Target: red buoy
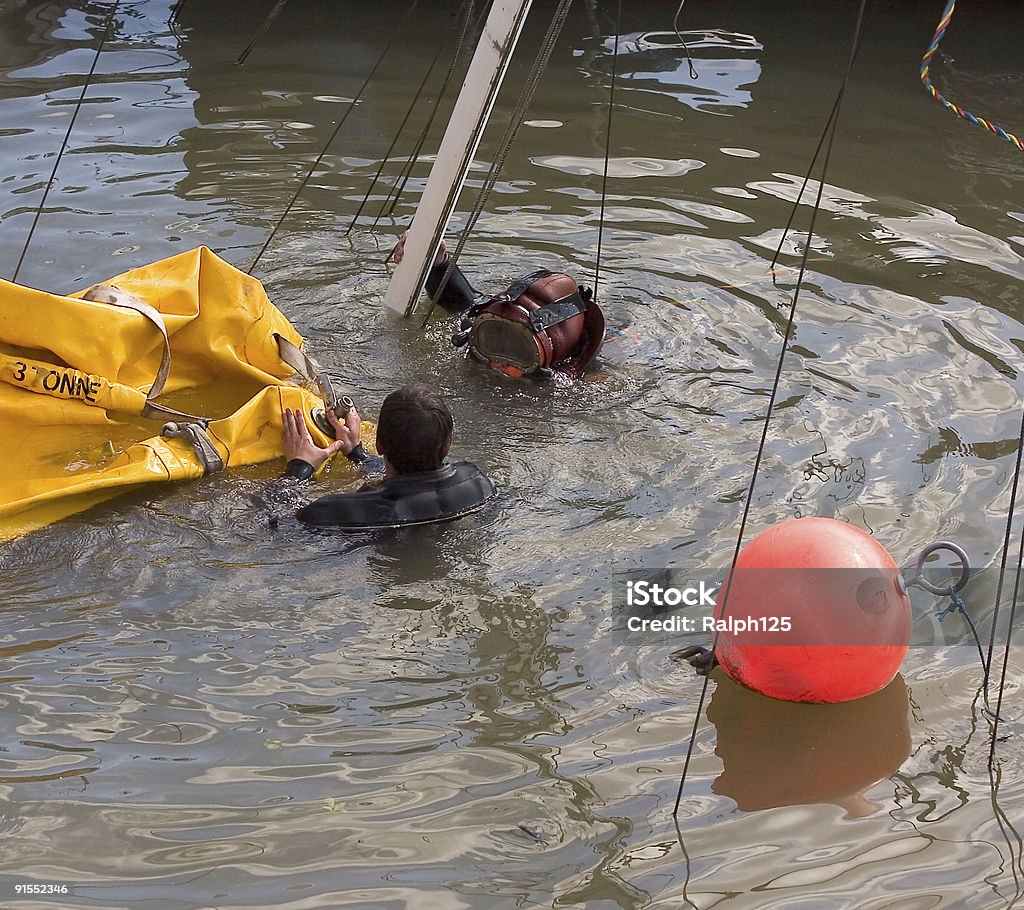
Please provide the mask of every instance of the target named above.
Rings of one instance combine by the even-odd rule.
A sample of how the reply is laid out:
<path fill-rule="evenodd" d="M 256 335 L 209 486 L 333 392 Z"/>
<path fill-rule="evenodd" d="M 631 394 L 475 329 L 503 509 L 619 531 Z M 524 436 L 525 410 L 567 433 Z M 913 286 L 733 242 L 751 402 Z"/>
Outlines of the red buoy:
<path fill-rule="evenodd" d="M 783 521 L 752 539 L 738 556 L 734 570 L 721 587 L 715 609 L 715 656 L 728 677 L 764 695 L 789 701 L 823 703 L 850 701 L 879 691 L 895 677 L 908 649 L 911 625 L 910 603 L 899 583 L 899 570 L 886 549 L 867 533 L 850 524 L 826 518 L 809 517 Z"/>

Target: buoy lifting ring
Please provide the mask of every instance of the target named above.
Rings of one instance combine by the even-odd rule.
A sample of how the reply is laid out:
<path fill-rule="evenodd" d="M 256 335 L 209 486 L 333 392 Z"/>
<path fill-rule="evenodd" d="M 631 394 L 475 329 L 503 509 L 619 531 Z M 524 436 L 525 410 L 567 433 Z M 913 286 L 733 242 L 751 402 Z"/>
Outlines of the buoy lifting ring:
<path fill-rule="evenodd" d="M 969 580 L 971 569 L 969 558 L 965 550 L 957 544 L 950 541 L 940 540 L 929 545 L 922 550 L 916 560 L 909 578 L 898 576 L 902 594 L 906 594 L 908 588 L 915 585 L 933 594 L 940 595 L 950 594 L 950 585 L 942 586 L 936 585 L 925 578 L 923 573 L 925 561 L 934 553 L 943 550 L 947 550 L 953 553 L 961 563 L 960 578 L 952 585 L 953 591 L 958 592 L 964 588 Z"/>

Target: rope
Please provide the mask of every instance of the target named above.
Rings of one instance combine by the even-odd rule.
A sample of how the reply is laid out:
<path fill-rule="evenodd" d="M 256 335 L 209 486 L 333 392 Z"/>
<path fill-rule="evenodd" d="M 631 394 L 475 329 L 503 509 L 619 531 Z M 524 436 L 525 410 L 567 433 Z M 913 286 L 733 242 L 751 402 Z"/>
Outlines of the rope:
<path fill-rule="evenodd" d="M 691 79 L 697 80 L 699 77 L 694 65 L 688 46 L 683 39 L 678 27 L 678 21 L 684 6 L 686 0 L 680 0 L 673 22 L 673 30 L 677 38 L 684 50 L 689 68 L 689 74 Z"/>
<path fill-rule="evenodd" d="M 308 170 L 292 198 L 275 224 L 270 234 L 247 271 L 250 276 L 270 245 L 287 216 L 324 157 L 349 116 L 355 108 L 373 77 L 394 43 L 394 37 L 386 46 L 374 64 L 349 106 L 336 125 L 323 149 Z M 413 0 L 394 33 L 395 37 L 400 34 L 420 0 Z"/>
<path fill-rule="evenodd" d="M 1003 660 L 1000 677 L 993 722 L 988 764 L 992 765 L 994 761 L 996 744 L 998 740 L 998 730 L 1001 719 L 1001 712 L 1006 682 L 1010 646 L 1012 637 L 1022 573 L 1021 566 L 1024 555 L 1024 535 L 1022 535 L 1018 557 L 1016 575 L 1003 654 Z M 995 615 L 993 621 L 993 633 L 995 632 Z"/>
<path fill-rule="evenodd" d="M 611 138 L 612 118 L 614 107 L 614 98 L 621 27 L 622 9 L 622 0 L 618 1 L 615 36 L 609 92 L 609 101 L 601 192 L 601 196 L 595 268 L 593 298 L 595 302 L 599 299 L 600 271 L 606 207 Z"/>
<path fill-rule="evenodd" d="M 437 50 L 382 160 L 353 218 L 345 232 L 347 236 L 355 227 L 370 197 L 382 174 L 384 167 L 390 162 L 392 153 L 409 120 L 440 57 L 444 45 L 439 45 Z"/>
<path fill-rule="evenodd" d="M 955 6 L 956 0 L 949 0 L 933 36 L 932 41 L 921 60 L 920 78 L 923 85 L 933 98 L 957 116 L 975 125 L 988 130 L 1013 145 L 1019 150 L 1024 151 L 1024 141 L 992 121 L 979 117 L 950 101 L 935 88 L 930 77 L 930 65 L 951 20 Z"/>
<path fill-rule="evenodd" d="M 425 326 L 451 275 L 494 186 L 520 128 L 541 76 L 549 60 L 571 5 L 571 0 L 560 0 L 518 101 L 510 116 L 510 120 L 477 198 L 476 203 L 459 238 L 455 251 L 450 255 L 448 265 L 420 327 Z"/>
<path fill-rule="evenodd" d="M 384 168 L 391 159 L 391 155 L 413 112 L 418 105 L 419 100 L 440 58 L 444 46 L 442 42 L 438 47 L 402 120 L 378 168 L 376 173 L 346 231 L 347 236 L 354 228 L 382 174 Z M 469 0 L 463 0 L 463 16 L 468 18 Z"/>
<path fill-rule="evenodd" d="M 1004 577 L 1006 572 L 1013 522 L 1015 514 L 1022 463 L 1024 456 L 1024 411 L 1022 411 L 1017 453 L 1008 509 L 1000 562 L 999 579 L 996 592 L 983 685 L 988 692 L 997 629 Z M 1007 645 L 1009 642 L 1009 631 Z"/>
<path fill-rule="evenodd" d="M 235 62 L 237 66 L 244 64 L 247 58 L 257 43 L 269 28 L 272 23 L 284 7 L 286 0 L 278 0 L 274 7 L 265 19 L 250 42 Z"/>
<path fill-rule="evenodd" d="M 838 113 L 840 98 L 837 96 L 816 147 L 796 200 L 792 207 L 777 248 L 769 266 L 774 284 L 776 282 L 775 268 L 777 264 L 787 237 L 796 215 L 800 203 L 810 180 L 811 174 L 826 140 L 829 136 L 835 119 Z"/>
<path fill-rule="evenodd" d="M 384 203 L 371 225 L 371 230 L 376 229 L 381 217 L 393 215 L 395 209 L 415 166 L 421 155 L 423 147 L 440 107 L 439 103 L 434 105 L 429 117 L 423 128 L 395 186 L 394 191 Z M 454 73 L 455 67 L 462 53 L 469 31 L 476 0 L 470 0 L 451 61 L 444 80 L 438 94 L 438 102 L 446 94 Z M 486 4 L 473 24 L 473 32 L 478 30 L 487 11 Z"/>
<path fill-rule="evenodd" d="M 920 78 L 923 85 L 933 98 L 957 116 L 976 126 L 984 128 L 1024 152 L 1024 142 L 998 124 L 976 115 L 949 100 L 936 89 L 930 78 L 930 65 L 949 26 L 955 7 L 956 0 L 948 0 L 929 46 L 921 60 Z M 987 705 L 999 612 L 1013 522 L 1015 514 L 1022 459 L 1024 452 L 1024 414 L 1022 414 L 1014 476 L 1012 484 L 997 588 L 987 655 L 982 655 L 984 674 L 983 686 Z M 1022 537 L 1004 650 L 990 746 L 989 763 L 993 762 L 1005 688 L 1010 646 L 1021 578 L 1021 561 L 1024 557 L 1024 537 Z"/>
<path fill-rule="evenodd" d="M 940 622 L 952 613 L 959 613 L 964 617 L 971 631 L 976 643 L 983 669 L 987 675 L 988 665 L 976 627 L 963 601 L 956 590 L 955 586 L 951 584 L 948 590 L 951 602 L 947 608 L 937 613 L 936 617 Z"/>
<path fill-rule="evenodd" d="M 114 29 L 114 18 L 121 0 L 115 0 L 110 9 L 102 38 L 97 48 L 92 64 L 83 84 L 80 95 L 76 104 L 45 188 L 41 201 L 36 209 L 32 224 L 18 260 L 11 281 L 16 282 L 53 184 L 68 143 L 78 115 L 81 109 L 101 54 Z"/>
<path fill-rule="evenodd" d="M 779 356 L 751 476 L 744 502 L 740 525 L 727 579 L 721 597 L 723 617 L 728 603 L 728 595 L 734 568 L 739 555 L 759 470 L 763 457 L 769 427 L 779 389 L 785 357 L 788 352 L 794 324 L 799 294 L 802 287 L 817 216 L 819 211 L 838 118 L 837 113 L 849 81 L 861 38 L 866 0 L 860 0 L 853 44 L 847 66 L 834 108 L 835 116 L 831 117 L 832 129 L 828 142 L 820 180 L 794 291 L 785 327 L 782 347 Z M 673 812 L 674 817 L 678 815 L 686 778 L 690 764 L 710 679 L 710 673 L 705 675 L 694 719 L 689 743 L 680 780 Z M 712 651 L 717 644 L 718 635 L 716 631 L 712 644 Z"/>
<path fill-rule="evenodd" d="M 811 174 L 827 139 L 831 146 L 837 124 L 838 116 L 846 86 L 845 81 L 834 102 L 819 139 L 796 200 L 791 210 L 778 245 L 770 264 L 773 283 L 776 283 L 775 268 L 789 232 L 795 218 L 799 204 L 809 183 Z M 849 65 L 850 68 L 859 52 L 862 35 L 858 35 L 855 40 Z"/>

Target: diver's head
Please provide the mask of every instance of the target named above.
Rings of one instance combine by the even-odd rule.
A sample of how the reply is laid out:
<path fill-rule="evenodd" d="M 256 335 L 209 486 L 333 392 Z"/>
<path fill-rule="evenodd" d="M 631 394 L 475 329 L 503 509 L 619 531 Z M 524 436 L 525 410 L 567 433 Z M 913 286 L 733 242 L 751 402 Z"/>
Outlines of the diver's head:
<path fill-rule="evenodd" d="M 426 384 L 410 384 L 395 390 L 385 398 L 379 413 L 376 441 L 376 448 L 398 475 L 434 470 L 440 467 L 450 448 L 453 434 L 453 419 L 447 404 L 438 392 Z"/>
<path fill-rule="evenodd" d="M 604 335 L 604 317 L 589 288 L 582 288 L 568 275 L 541 270 L 516 281 L 503 293 L 474 308 L 463 321 L 463 331 L 452 340 L 458 345 L 467 342 L 470 355 L 476 360 L 510 377 L 544 377 L 559 372 L 574 378 L 580 375 L 596 354 Z"/>

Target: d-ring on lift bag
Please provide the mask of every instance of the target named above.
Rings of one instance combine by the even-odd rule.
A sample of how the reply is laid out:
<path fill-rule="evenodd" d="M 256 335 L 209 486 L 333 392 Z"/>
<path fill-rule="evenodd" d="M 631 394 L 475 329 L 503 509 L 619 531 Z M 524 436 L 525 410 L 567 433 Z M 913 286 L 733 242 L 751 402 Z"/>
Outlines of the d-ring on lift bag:
<path fill-rule="evenodd" d="M 5 469 L 0 475 L 0 540 L 9 539 L 90 507 L 140 484 L 202 477 L 219 458 L 225 467 L 250 464 L 281 457 L 282 409 L 308 411 L 322 403 L 314 391 L 316 376 L 301 375 L 282 359 L 281 349 L 292 363 L 303 339 L 268 298 L 261 284 L 202 247 L 119 275 L 103 285 L 72 296 L 58 296 L 0 280 L 0 439 L 5 440 Z M 170 438 L 160 433 L 168 420 L 192 429 Z M 329 441 L 313 426 L 312 434 L 321 446 Z M 363 423 L 366 442 L 372 441 L 373 428 Z M 202 438 L 203 448 L 189 441 Z"/>

